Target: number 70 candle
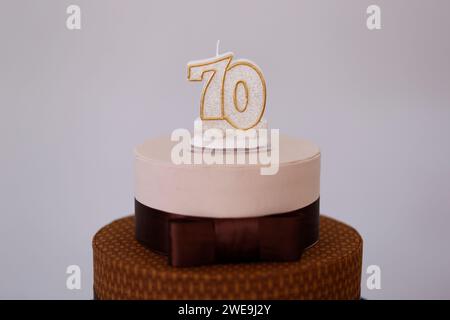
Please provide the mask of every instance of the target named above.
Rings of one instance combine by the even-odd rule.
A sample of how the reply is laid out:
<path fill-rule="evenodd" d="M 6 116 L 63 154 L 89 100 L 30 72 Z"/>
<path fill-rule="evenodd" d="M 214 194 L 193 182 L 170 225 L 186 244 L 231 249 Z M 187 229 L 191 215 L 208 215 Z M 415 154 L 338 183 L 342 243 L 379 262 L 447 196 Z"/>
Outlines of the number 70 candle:
<path fill-rule="evenodd" d="M 237 60 L 233 60 L 234 54 L 230 52 L 209 59 L 201 60 L 188 63 L 188 81 L 202 81 L 204 84 L 200 100 L 200 117 L 202 121 L 224 121 L 235 129 L 246 130 L 253 128 L 258 125 L 261 120 L 265 110 L 266 98 L 266 86 L 264 77 L 259 67 L 251 61 L 242 59 Z"/>

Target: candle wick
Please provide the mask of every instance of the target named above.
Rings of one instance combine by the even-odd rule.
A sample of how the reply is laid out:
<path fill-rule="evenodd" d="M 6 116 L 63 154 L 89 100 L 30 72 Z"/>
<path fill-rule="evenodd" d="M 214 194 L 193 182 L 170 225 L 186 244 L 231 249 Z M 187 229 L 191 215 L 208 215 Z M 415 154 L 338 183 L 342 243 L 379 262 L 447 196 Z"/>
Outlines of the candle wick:
<path fill-rule="evenodd" d="M 216 47 L 216 57 L 219 56 L 219 50 L 220 40 L 217 40 Z"/>

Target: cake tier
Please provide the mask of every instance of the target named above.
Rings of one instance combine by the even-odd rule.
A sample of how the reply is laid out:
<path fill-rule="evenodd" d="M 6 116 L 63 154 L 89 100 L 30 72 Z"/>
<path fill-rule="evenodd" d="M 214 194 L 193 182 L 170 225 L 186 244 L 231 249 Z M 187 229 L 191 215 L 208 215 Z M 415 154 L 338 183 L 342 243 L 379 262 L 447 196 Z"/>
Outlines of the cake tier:
<path fill-rule="evenodd" d="M 273 175 L 262 175 L 260 170 L 263 165 L 259 164 L 224 164 L 220 165 L 196 164 L 174 164 L 171 159 L 172 148 L 179 142 L 172 142 L 169 137 L 165 137 L 149 140 L 135 149 L 135 199 L 146 206 L 170 213 L 201 217 L 232 218 L 255 217 L 293 211 L 305 207 L 318 199 L 320 191 L 320 149 L 309 141 L 280 136 L 279 145 L 279 171 Z M 194 151 L 190 151 L 189 156 L 193 158 Z"/>
<path fill-rule="evenodd" d="M 94 294 L 97 299 L 265 299 L 359 299 L 362 262 L 362 239 L 356 230 L 342 223 L 327 217 L 321 216 L 320 225 L 320 240 L 317 245 L 305 252 L 300 261 L 283 263 L 255 263 L 216 265 L 187 268 L 176 268 L 168 266 L 166 257 L 146 249 L 135 240 L 135 226 L 133 217 L 128 217 L 115 221 L 98 231 L 93 240 L 94 268 Z"/>

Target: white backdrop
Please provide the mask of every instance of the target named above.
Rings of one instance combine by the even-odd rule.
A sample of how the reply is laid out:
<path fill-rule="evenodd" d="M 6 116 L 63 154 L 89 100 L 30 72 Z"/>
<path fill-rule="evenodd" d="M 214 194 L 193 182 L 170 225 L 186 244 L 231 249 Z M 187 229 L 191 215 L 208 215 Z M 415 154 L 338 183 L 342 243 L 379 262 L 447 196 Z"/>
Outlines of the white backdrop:
<path fill-rule="evenodd" d="M 0 298 L 51 298 L 76 299 L 92 297 L 92 237 L 99 228 L 112 220 L 131 213 L 133 209 L 133 147 L 147 138 L 181 127 L 191 128 L 198 113 L 200 87 L 186 81 L 187 61 L 214 56 L 216 39 L 221 39 L 221 51 L 233 51 L 237 58 L 253 59 L 264 71 L 268 88 L 266 119 L 283 133 L 310 139 L 320 145 L 323 154 L 321 197 L 322 212 L 353 225 L 364 238 L 364 270 L 371 264 L 380 265 L 382 273 L 382 290 L 367 290 L 365 283 L 367 275 L 363 273 L 363 295 L 367 298 L 450 298 L 449 224 L 450 220 L 450 39 L 450 3 L 446 1 L 226 1 L 23 1 L 2 1 L 0 13 L 0 196 Z M 366 7 L 374 2 L 382 8 L 382 30 L 370 31 L 366 28 Z M 66 28 L 66 7 L 71 4 L 80 5 L 82 14 L 82 29 L 71 31 Z M 66 266 L 78 264 L 82 271 L 82 290 L 66 290 Z"/>

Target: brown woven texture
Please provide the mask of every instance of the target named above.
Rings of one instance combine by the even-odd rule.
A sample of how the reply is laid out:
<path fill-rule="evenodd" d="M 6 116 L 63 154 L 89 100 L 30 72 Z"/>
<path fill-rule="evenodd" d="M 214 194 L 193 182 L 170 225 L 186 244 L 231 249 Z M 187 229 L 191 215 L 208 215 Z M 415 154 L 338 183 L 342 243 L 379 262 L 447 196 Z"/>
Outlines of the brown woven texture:
<path fill-rule="evenodd" d="M 301 260 L 296 262 L 228 264 L 186 268 L 177 268 L 168 266 L 166 257 L 150 251 L 137 242 L 134 237 L 134 217 L 130 216 L 113 222 L 99 230 L 93 240 L 94 264 L 94 289 L 97 299 L 270 299 L 359 299 L 362 262 L 362 239 L 356 230 L 342 223 L 327 217 L 321 216 L 320 225 L 320 242 L 305 252 Z"/>

